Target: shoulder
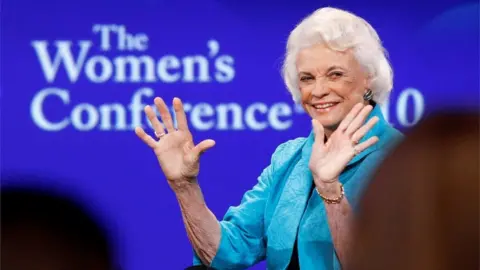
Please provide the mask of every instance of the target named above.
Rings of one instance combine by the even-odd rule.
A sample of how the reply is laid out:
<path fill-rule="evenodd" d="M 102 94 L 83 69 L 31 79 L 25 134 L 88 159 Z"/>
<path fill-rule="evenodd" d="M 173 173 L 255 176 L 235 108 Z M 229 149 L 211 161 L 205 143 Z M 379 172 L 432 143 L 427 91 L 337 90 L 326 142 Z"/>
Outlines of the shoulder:
<path fill-rule="evenodd" d="M 390 125 L 388 125 L 384 130 L 384 131 L 379 138 L 379 145 L 378 150 L 379 148 L 380 152 L 384 152 L 388 153 L 400 143 L 402 142 L 404 138 L 404 134 L 402 133 L 397 129 Z"/>
<path fill-rule="evenodd" d="M 367 170 L 375 168 L 380 164 L 381 164 L 386 157 L 402 142 L 404 138 L 404 134 L 390 125 L 384 129 L 384 130 L 380 135 L 378 144 L 372 152 L 366 155 L 365 159 L 361 162 L 363 166 Z"/>

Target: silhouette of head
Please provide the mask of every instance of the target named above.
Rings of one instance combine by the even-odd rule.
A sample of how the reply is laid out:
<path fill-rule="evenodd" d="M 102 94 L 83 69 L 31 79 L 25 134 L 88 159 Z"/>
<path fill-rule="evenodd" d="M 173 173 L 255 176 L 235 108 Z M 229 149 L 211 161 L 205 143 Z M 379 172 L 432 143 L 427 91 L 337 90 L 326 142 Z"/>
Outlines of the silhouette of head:
<path fill-rule="evenodd" d="M 34 270 L 104 270 L 114 268 L 109 240 L 105 232 L 86 211 L 72 200 L 56 193 L 34 188 L 3 187 L 1 191 L 1 247 L 2 253 L 1 268 L 5 270 Z"/>

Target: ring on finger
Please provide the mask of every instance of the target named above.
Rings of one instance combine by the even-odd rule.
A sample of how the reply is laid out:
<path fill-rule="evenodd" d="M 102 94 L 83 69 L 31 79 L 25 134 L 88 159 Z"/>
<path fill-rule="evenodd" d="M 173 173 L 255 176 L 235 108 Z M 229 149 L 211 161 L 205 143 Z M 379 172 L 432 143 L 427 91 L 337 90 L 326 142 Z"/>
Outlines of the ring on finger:
<path fill-rule="evenodd" d="M 358 155 L 360 152 L 357 148 L 356 146 L 353 147 L 354 155 L 354 156 Z"/>
<path fill-rule="evenodd" d="M 160 133 L 160 134 L 155 131 L 154 132 L 156 137 L 160 139 L 161 138 L 165 135 L 166 135 L 164 132 Z"/>

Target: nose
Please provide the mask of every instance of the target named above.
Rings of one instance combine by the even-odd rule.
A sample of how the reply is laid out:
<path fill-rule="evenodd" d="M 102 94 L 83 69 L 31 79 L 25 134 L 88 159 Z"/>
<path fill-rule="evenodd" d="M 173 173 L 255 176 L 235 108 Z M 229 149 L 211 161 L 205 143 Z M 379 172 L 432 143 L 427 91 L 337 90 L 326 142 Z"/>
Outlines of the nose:
<path fill-rule="evenodd" d="M 313 90 L 312 91 L 312 95 L 321 98 L 329 93 L 328 87 L 326 83 L 320 78 L 318 79 L 317 79 Z"/>

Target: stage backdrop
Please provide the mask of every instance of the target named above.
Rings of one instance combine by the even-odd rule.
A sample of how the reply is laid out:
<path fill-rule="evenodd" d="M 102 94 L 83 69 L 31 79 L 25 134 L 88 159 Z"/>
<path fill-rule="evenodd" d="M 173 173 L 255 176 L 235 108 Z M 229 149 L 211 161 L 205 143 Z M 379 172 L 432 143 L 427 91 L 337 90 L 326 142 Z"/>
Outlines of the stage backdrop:
<path fill-rule="evenodd" d="M 439 1 L 429 4 L 423 1 L 388 1 L 372 3 L 361 1 L 214 1 L 163 1 L 159 0 L 105 1 L 96 0 L 62 1 L 4 0 L 1 21 L 2 171 L 40 174 L 63 180 L 38 183 L 2 183 L 20 185 L 40 185 L 59 190 L 78 198 L 111 230 L 123 270 L 181 269 L 191 263 L 191 252 L 175 197 L 166 183 L 153 153 L 134 135 L 133 128 L 140 125 L 151 131 L 142 110 L 145 104 L 152 104 L 154 96 L 162 96 L 170 105 L 173 97 L 182 97 L 195 140 L 214 139 L 218 144 L 201 158 L 200 182 L 208 205 L 220 219 L 229 206 L 238 204 L 244 192 L 254 185 L 259 174 L 269 163 L 270 156 L 279 143 L 310 133 L 310 118 L 293 103 L 280 77 L 280 67 L 288 34 L 301 19 L 319 7 L 330 5 L 350 10 L 365 18 L 376 28 L 389 52 L 395 73 L 395 81 L 391 101 L 383 108 L 386 117 L 393 126 L 402 130 L 412 127 L 430 111 L 443 107 L 469 106 L 478 104 L 478 24 L 478 2 Z M 454 123 L 445 123 L 445 128 L 454 128 Z M 265 263 L 254 268 L 263 269 Z"/>

